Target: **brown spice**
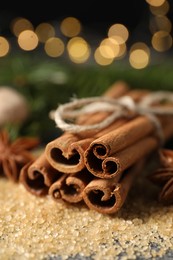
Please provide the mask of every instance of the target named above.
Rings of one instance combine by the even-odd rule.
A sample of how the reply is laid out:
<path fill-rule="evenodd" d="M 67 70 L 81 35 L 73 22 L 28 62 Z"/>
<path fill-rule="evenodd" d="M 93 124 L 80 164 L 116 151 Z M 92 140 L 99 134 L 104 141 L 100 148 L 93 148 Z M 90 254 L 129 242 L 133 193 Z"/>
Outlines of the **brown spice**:
<path fill-rule="evenodd" d="M 158 196 L 158 200 L 163 203 L 166 204 L 172 204 L 173 202 L 173 152 L 172 150 L 161 148 L 158 153 L 159 155 L 159 167 L 150 174 L 148 176 L 149 180 L 160 187 L 160 190 Z"/>
<path fill-rule="evenodd" d="M 29 162 L 35 159 L 34 155 L 32 154 L 31 150 L 35 148 L 39 145 L 40 141 L 38 138 L 30 137 L 21 137 L 12 142 L 8 133 L 5 129 L 0 132 L 0 164 L 6 177 L 15 182 L 17 182 L 19 178 L 20 171 L 23 166 Z"/>
<path fill-rule="evenodd" d="M 85 202 L 89 208 L 97 211 L 104 214 L 112 214 L 117 212 L 123 205 L 126 199 L 126 198 L 136 176 L 142 172 L 142 169 L 144 165 L 144 161 L 143 159 L 137 163 L 123 173 L 123 178 L 119 181 L 117 177 L 115 177 L 111 179 L 98 179 L 100 178 L 95 179 L 88 184 L 85 188 L 83 192 L 83 197 Z"/>
<path fill-rule="evenodd" d="M 25 165 L 21 170 L 20 177 L 20 181 L 25 187 L 29 192 L 37 196 L 43 196 L 48 194 L 48 190 L 51 185 L 58 179 L 63 175 L 59 172 L 50 166 L 45 157 L 44 151 L 38 158 L 31 162 Z"/>
<path fill-rule="evenodd" d="M 69 134 L 68 132 L 47 145 L 45 150 L 47 159 L 53 167 L 70 176 L 64 176 L 50 187 L 49 192 L 54 199 L 62 199 L 69 202 L 75 203 L 82 200 L 82 189 L 83 191 L 84 201 L 89 204 L 96 204 L 96 211 L 98 205 L 100 206 L 99 210 L 104 213 L 104 206 L 111 209 L 105 210 L 105 213 L 109 213 L 116 212 L 121 206 L 116 205 L 123 205 L 127 192 L 120 194 L 123 189 L 120 184 L 120 183 L 123 179 L 126 184 L 126 172 L 135 166 L 138 161 L 146 157 L 150 154 L 158 149 L 160 140 L 158 137 L 155 125 L 148 116 L 136 115 L 132 115 L 130 119 L 122 118 L 113 123 L 109 126 L 97 133 L 93 133 L 93 136 L 87 133 L 83 134 Z M 166 140 L 173 135 L 173 125 L 170 124 L 172 118 L 165 116 L 163 117 L 157 117 L 161 124 L 164 135 Z M 84 175 L 80 174 L 78 179 L 74 178 L 74 174 L 85 168 L 86 165 L 89 173 L 93 175 L 90 181 L 84 185 L 81 182 Z M 144 96 L 148 94 L 148 91 L 137 91 L 133 90 L 126 93 L 133 98 L 138 103 Z M 97 122 L 98 118 L 105 118 L 108 113 L 102 112 L 98 113 L 82 122 L 84 124 L 90 122 L 90 124 Z M 98 196 L 90 196 L 95 190 L 97 190 Z M 116 198 L 111 197 L 114 191 L 116 191 Z M 133 178 L 129 182 L 129 188 Z M 115 186 L 119 188 L 119 184 L 121 188 L 115 189 Z M 103 179 L 94 179 L 95 177 Z"/>
<path fill-rule="evenodd" d="M 161 166 L 170 168 L 172 167 L 173 169 L 173 150 L 162 148 L 164 149 L 161 149 L 157 152 L 159 153 Z"/>
<path fill-rule="evenodd" d="M 57 201 L 57 200 L 61 199 L 69 203 L 77 203 L 83 200 L 83 191 L 88 183 L 94 178 L 92 174 L 85 168 L 83 170 L 75 174 L 71 175 L 63 175 L 62 178 L 52 184 L 49 189 L 49 193 L 53 199 Z"/>
<path fill-rule="evenodd" d="M 5 124 L 14 123 L 20 123 L 26 120 L 30 113 L 29 104 L 26 98 L 18 91 L 11 87 L 4 86 L 0 86 L 0 125 L 1 127 L 5 125 Z"/>
<path fill-rule="evenodd" d="M 139 116 L 126 123 L 120 127 L 106 134 L 101 137 L 94 140 L 85 152 L 84 156 L 85 164 L 87 168 L 91 173 L 97 177 L 104 178 L 111 178 L 118 174 L 120 174 L 126 169 L 131 166 L 139 159 L 159 148 L 159 141 L 156 134 L 156 130 L 154 125 L 152 121 L 146 116 Z M 172 119 L 165 118 L 159 118 L 162 126 L 165 139 L 164 141 L 168 140 L 173 134 L 173 128 Z"/>
<path fill-rule="evenodd" d="M 53 167 L 59 171 L 70 174 L 72 174 L 82 170 L 85 167 L 83 158 L 84 152 L 88 147 L 90 143 L 95 139 L 91 138 L 87 138 L 81 139 L 82 138 L 78 135 L 67 133 L 63 134 L 63 135 L 47 144 L 45 150 L 47 159 L 52 166 Z"/>
<path fill-rule="evenodd" d="M 89 144 L 93 141 L 93 137 L 94 133 L 85 133 L 82 135 L 72 134 L 65 132 L 63 135 L 52 141 L 47 144 L 45 150 L 46 155 L 47 159 L 52 166 L 58 170 L 65 173 L 75 173 L 82 170 L 85 167 L 84 162 L 84 151 L 88 148 Z M 126 83 L 120 81 L 112 85 L 103 95 L 103 96 L 115 98 L 119 97 L 123 95 L 128 92 L 129 88 Z M 96 113 L 91 116 L 82 116 L 77 119 L 79 124 L 94 124 L 99 122 L 107 117 L 108 113 L 106 111 L 101 113 Z"/>
<path fill-rule="evenodd" d="M 158 142 L 156 138 L 148 138 L 149 134 L 153 132 L 155 128 L 152 122 L 145 117 L 140 116 L 130 121 L 116 129 L 112 131 L 107 133 L 101 137 L 94 140 L 86 151 L 85 154 L 85 162 L 86 166 L 90 172 L 97 177 L 104 178 L 111 178 L 115 176 L 118 172 L 123 171 L 134 163 L 139 156 L 144 156 L 150 147 L 151 150 L 156 147 Z"/>

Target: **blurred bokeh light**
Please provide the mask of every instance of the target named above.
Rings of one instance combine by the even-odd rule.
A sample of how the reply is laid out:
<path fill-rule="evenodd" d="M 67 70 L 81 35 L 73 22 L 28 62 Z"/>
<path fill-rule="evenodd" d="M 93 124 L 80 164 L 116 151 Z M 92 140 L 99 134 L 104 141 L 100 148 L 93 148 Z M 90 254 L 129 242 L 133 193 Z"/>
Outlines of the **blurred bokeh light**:
<path fill-rule="evenodd" d="M 3 37 L 0 37 L 0 57 L 3 57 L 7 55 L 10 49 L 10 45 L 8 41 L 8 40 Z"/>
<path fill-rule="evenodd" d="M 52 5 L 47 5 L 48 10 L 46 18 L 38 18 L 43 14 L 43 10 L 39 11 L 33 10 L 33 15 L 23 8 L 22 15 L 12 17 L 9 24 L 9 28 L 14 38 L 12 43 L 8 33 L 0 34 L 1 40 L 0 57 L 3 57 L 16 50 L 15 40 L 20 51 L 29 51 L 36 50 L 45 54 L 49 57 L 56 58 L 63 57 L 71 62 L 78 64 L 84 63 L 88 64 L 93 63 L 103 66 L 108 66 L 114 63 L 121 61 L 129 65 L 135 69 L 143 69 L 155 62 L 154 58 L 159 59 L 159 55 L 168 55 L 172 54 L 172 22 L 173 18 L 171 14 L 173 7 L 171 0 L 145 0 L 142 2 L 135 0 L 128 2 L 124 0 L 115 4 L 114 12 L 111 5 L 106 4 L 97 6 L 98 9 L 91 9 L 93 3 L 88 2 L 84 9 L 78 10 L 73 3 L 62 3 L 58 10 Z M 26 11 L 28 15 L 25 16 Z M 66 7 L 67 10 L 62 8 Z"/>
<path fill-rule="evenodd" d="M 62 55 L 64 51 L 65 48 L 64 45 L 63 41 L 60 38 L 54 37 L 50 38 L 46 41 L 46 42 L 44 47 L 45 51 L 46 52 L 48 56 L 53 57 L 58 57 Z"/>
<path fill-rule="evenodd" d="M 78 63 L 83 63 L 88 60 L 88 59 L 90 55 L 90 48 L 88 44 L 83 38 L 79 37 L 73 37 L 73 38 L 69 40 L 67 45 L 67 49 L 69 56 L 69 57 L 73 62 Z"/>
<path fill-rule="evenodd" d="M 78 35 L 81 31 L 81 24 L 79 20 L 74 17 L 68 17 L 64 19 L 63 19 L 60 25 L 60 28 L 63 34 L 68 37 L 74 37 Z"/>
<path fill-rule="evenodd" d="M 53 26 L 49 23 L 41 23 L 36 27 L 35 32 L 37 35 L 40 42 L 44 43 L 50 38 L 55 36 L 55 30 Z"/>
<path fill-rule="evenodd" d="M 38 38 L 37 36 L 33 31 L 29 30 L 26 30 L 22 31 L 19 35 L 18 39 L 18 43 L 21 49 L 25 50 L 26 51 L 30 51 L 35 49 L 38 45 Z"/>

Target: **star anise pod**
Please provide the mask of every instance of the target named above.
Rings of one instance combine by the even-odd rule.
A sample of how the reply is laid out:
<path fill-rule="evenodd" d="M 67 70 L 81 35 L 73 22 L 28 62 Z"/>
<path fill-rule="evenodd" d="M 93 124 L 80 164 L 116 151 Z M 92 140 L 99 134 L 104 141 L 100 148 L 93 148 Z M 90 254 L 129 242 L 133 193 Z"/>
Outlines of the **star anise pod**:
<path fill-rule="evenodd" d="M 36 148 L 40 143 L 40 142 L 39 138 L 29 137 L 20 137 L 18 138 L 14 141 L 11 140 L 9 135 L 7 131 L 3 129 L 0 133 L 0 166 L 2 169 L 2 173 L 9 179 L 15 182 L 17 182 L 18 181 L 21 168 L 27 163 L 31 161 L 35 158 L 34 154 L 32 153 L 32 149 Z"/>
<path fill-rule="evenodd" d="M 163 167 L 168 168 L 166 167 L 170 168 L 173 168 L 173 150 L 167 149 L 160 149 L 159 152 L 160 162 Z"/>
<path fill-rule="evenodd" d="M 173 150 L 165 149 L 160 149 L 159 154 L 160 161 L 160 165 L 158 169 L 148 176 L 151 181 L 155 184 L 159 186 L 161 189 L 158 196 L 159 201 L 165 204 L 169 204 L 173 203 Z"/>

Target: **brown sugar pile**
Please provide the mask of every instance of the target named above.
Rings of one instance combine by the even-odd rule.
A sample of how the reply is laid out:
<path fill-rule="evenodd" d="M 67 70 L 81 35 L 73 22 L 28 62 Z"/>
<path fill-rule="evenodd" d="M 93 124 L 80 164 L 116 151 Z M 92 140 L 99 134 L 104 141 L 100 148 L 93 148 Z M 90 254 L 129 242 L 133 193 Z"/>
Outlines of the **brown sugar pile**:
<path fill-rule="evenodd" d="M 82 260 L 99 259 L 107 259 L 111 260 L 116 259 L 159 259 L 166 256 L 173 256 L 172 247 L 173 249 L 173 237 L 172 233 L 173 227 L 173 223 L 172 219 L 173 213 L 173 206 L 164 206 L 158 203 L 157 198 L 157 188 L 150 183 L 146 178 L 137 180 L 137 184 L 134 189 L 132 188 L 124 206 L 119 212 L 111 216 L 102 214 L 95 211 L 89 210 L 84 205 L 76 206 L 57 203 L 48 196 L 43 198 L 32 195 L 20 184 L 13 183 L 2 177 L 0 180 L 0 248 L 0 259 L 3 260 L 36 260 L 45 260 L 78 259 Z"/>

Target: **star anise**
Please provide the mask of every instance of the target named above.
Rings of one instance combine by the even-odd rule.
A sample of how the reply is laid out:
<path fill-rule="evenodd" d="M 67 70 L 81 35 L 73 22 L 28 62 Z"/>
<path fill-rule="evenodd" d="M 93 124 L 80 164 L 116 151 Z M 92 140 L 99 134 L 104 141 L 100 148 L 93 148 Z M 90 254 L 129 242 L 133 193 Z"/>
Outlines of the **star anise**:
<path fill-rule="evenodd" d="M 149 179 L 155 184 L 159 186 L 161 189 L 158 197 L 159 201 L 165 204 L 169 204 L 173 203 L 173 150 L 167 149 L 160 149 L 159 154 L 160 161 L 160 165 L 158 169 L 154 171 L 150 176 L 149 174 Z"/>
<path fill-rule="evenodd" d="M 2 173 L 9 179 L 15 182 L 17 182 L 18 181 L 21 168 L 27 163 L 33 160 L 34 160 L 34 155 L 31 150 L 35 148 L 39 145 L 40 141 L 38 138 L 30 137 L 20 137 L 18 138 L 14 141 L 11 140 L 9 135 L 7 131 L 3 129 L 0 133 L 0 166 L 2 169 Z"/>

